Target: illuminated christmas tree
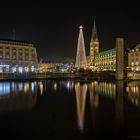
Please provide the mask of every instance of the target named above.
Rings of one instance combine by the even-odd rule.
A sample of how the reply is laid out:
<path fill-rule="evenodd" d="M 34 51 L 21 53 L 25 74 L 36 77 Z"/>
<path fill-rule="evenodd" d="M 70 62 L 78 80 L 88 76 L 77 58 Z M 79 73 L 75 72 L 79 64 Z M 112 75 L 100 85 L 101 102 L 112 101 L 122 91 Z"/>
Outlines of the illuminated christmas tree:
<path fill-rule="evenodd" d="M 81 26 L 80 25 L 79 38 L 78 38 L 77 53 L 75 67 L 80 68 L 85 68 L 87 65 L 86 54 L 85 50 L 85 46 L 83 34 L 83 30 L 82 32 L 83 27 Z"/>

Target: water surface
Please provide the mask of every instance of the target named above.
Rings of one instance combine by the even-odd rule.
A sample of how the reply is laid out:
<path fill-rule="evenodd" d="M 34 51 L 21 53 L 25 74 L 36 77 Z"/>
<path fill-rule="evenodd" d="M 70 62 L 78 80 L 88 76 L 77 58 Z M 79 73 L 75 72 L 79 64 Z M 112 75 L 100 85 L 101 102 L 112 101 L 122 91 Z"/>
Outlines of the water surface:
<path fill-rule="evenodd" d="M 124 82 L 108 82 L 104 81 L 100 82 L 96 81 L 85 82 L 81 82 L 72 80 L 41 80 L 39 81 L 20 81 L 16 82 L 12 81 L 10 82 L 8 81 L 0 82 L 0 125 L 1 137 L 5 138 L 20 139 L 35 139 L 39 140 L 50 139 L 76 139 L 85 140 L 105 138 L 111 139 L 115 139 L 126 138 L 131 139 L 135 137 L 139 138 L 140 130 L 140 81 Z"/>

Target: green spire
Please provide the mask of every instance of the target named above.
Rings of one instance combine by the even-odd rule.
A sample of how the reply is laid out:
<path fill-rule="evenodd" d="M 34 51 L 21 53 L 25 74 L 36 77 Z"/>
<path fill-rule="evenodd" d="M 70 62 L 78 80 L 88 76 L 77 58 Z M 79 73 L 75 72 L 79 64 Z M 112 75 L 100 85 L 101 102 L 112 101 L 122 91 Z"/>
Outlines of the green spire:
<path fill-rule="evenodd" d="M 92 36 L 91 41 L 95 41 L 98 42 L 99 41 L 98 38 L 96 25 L 96 20 L 94 16 L 94 23 L 92 31 Z"/>

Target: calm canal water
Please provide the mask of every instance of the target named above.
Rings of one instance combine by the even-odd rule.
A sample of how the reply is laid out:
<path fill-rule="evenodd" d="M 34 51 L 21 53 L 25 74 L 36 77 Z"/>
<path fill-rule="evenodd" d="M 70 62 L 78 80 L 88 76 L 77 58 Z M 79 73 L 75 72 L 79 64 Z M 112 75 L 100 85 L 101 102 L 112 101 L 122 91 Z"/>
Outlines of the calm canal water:
<path fill-rule="evenodd" d="M 128 138 L 129 139 L 140 138 L 140 81 L 122 82 L 106 82 L 92 81 L 87 83 L 83 82 L 66 80 L 45 80 L 41 81 L 24 81 L 13 82 L 15 81 L 7 82 L 0 82 L 0 127 L 1 137 L 6 138 L 19 139 L 32 139 L 43 140 L 54 139 L 59 140 L 66 139 L 64 140 L 71 139 L 70 140 L 74 139 L 85 140 L 105 138 L 118 139 Z"/>

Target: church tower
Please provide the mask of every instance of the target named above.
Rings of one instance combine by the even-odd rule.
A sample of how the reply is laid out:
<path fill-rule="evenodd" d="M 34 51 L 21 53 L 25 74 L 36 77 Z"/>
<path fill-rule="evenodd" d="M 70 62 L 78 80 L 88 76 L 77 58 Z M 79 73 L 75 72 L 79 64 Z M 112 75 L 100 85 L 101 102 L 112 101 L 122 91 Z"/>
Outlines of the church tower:
<path fill-rule="evenodd" d="M 94 23 L 92 33 L 90 44 L 90 66 L 94 66 L 94 58 L 97 53 L 99 53 L 99 42 L 97 33 L 96 22 L 94 17 Z"/>

